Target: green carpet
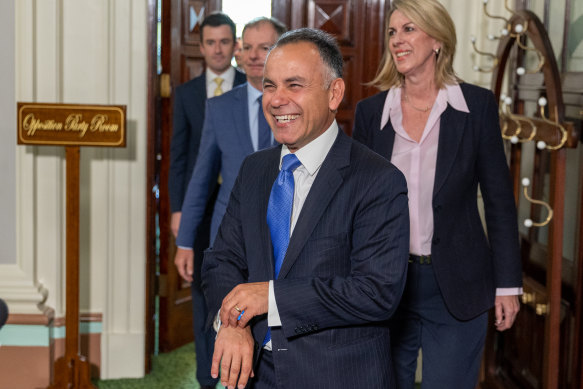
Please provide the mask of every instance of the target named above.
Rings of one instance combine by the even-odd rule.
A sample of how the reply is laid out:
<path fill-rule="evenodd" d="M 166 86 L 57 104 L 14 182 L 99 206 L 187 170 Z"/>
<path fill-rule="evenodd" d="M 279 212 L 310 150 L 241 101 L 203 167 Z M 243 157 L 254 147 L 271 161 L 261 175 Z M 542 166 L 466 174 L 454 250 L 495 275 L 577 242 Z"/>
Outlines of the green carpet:
<path fill-rule="evenodd" d="M 142 379 L 99 380 L 92 382 L 100 389 L 199 389 L 199 385 L 195 377 L 196 370 L 195 359 L 194 344 L 190 343 L 172 352 L 158 355 L 153 358 L 152 367 L 152 371 Z M 219 382 L 216 389 L 225 389 Z M 415 388 L 420 388 L 420 384 L 416 384 Z"/>
<path fill-rule="evenodd" d="M 194 345 L 190 343 L 172 352 L 158 355 L 153 358 L 152 367 L 152 371 L 142 379 L 99 380 L 92 382 L 100 389 L 198 389 L 199 385 L 195 376 L 196 371 Z M 216 388 L 223 388 L 219 383 Z"/>

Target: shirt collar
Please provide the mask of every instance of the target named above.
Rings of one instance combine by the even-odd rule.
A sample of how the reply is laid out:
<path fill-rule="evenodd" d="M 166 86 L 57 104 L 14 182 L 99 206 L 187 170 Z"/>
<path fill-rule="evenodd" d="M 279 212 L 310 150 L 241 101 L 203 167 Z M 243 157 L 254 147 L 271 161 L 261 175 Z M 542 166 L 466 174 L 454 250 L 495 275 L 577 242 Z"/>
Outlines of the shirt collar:
<path fill-rule="evenodd" d="M 469 109 L 460 86 L 458 83 L 449 85 L 445 85 L 445 88 L 442 88 L 438 94 L 435 104 L 438 106 L 442 106 L 446 107 L 448 103 L 452 108 L 458 111 L 469 113 Z M 390 116 L 391 110 L 401 110 L 400 104 L 401 98 L 401 87 L 390 88 L 388 92 L 383 109 L 381 120 L 380 129 L 384 128 L 388 121 Z"/>
<path fill-rule="evenodd" d="M 231 65 L 226 71 L 221 74 L 217 74 L 207 67 L 206 72 L 206 79 L 207 85 L 212 82 L 214 82 L 215 77 L 220 77 L 222 78 L 224 83 L 231 85 L 234 83 L 235 74 L 235 70 Z"/>
<path fill-rule="evenodd" d="M 319 169 L 335 141 L 338 134 L 338 126 L 335 119 L 327 130 L 315 139 L 295 152 L 296 156 L 310 175 L 314 175 Z M 280 170 L 281 166 L 282 158 L 290 152 L 286 145 L 283 145 L 280 156 Z"/>
<path fill-rule="evenodd" d="M 249 100 L 248 100 L 250 105 L 255 103 L 257 99 L 261 96 L 262 96 L 263 92 L 258 90 L 249 83 L 247 83 L 247 91 Z"/>

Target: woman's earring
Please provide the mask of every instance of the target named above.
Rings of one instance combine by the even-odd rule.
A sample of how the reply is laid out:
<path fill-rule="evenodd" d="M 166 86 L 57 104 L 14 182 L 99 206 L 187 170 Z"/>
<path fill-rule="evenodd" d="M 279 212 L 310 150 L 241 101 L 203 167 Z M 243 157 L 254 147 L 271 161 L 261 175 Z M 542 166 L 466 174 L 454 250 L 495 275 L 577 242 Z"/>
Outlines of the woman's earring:
<path fill-rule="evenodd" d="M 436 48 L 434 51 L 436 56 L 438 56 L 440 51 L 440 48 Z"/>

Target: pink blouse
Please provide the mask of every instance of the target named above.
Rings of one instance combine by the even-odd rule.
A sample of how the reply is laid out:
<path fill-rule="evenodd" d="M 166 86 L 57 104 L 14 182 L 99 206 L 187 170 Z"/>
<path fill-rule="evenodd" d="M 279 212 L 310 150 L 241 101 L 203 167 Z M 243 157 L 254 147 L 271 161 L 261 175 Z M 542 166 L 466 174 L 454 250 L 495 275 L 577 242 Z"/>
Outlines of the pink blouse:
<path fill-rule="evenodd" d="M 381 120 L 381 130 L 390 119 L 396 134 L 393 147 L 391 161 L 405 175 L 409 192 L 410 230 L 410 253 L 418 255 L 430 255 L 433 232 L 433 215 L 432 200 L 436 166 L 439 134 L 441 130 L 440 125 L 441 114 L 446 110 L 448 102 L 455 110 L 470 113 L 460 87 L 456 84 L 447 86 L 439 91 L 419 143 L 413 140 L 406 132 L 402 124 L 403 117 L 401 107 L 401 88 L 392 88 L 387 94 Z M 447 127 L 442 130 L 447 131 Z"/>

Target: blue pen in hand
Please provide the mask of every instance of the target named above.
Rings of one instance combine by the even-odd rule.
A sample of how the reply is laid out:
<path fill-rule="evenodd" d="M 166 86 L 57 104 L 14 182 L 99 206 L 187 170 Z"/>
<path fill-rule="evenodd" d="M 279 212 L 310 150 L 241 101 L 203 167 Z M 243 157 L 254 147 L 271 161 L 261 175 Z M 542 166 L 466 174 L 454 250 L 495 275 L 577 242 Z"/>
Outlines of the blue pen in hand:
<path fill-rule="evenodd" d="M 242 317 L 245 312 L 245 310 L 242 310 L 239 315 L 237 319 L 237 321 L 241 320 Z"/>

